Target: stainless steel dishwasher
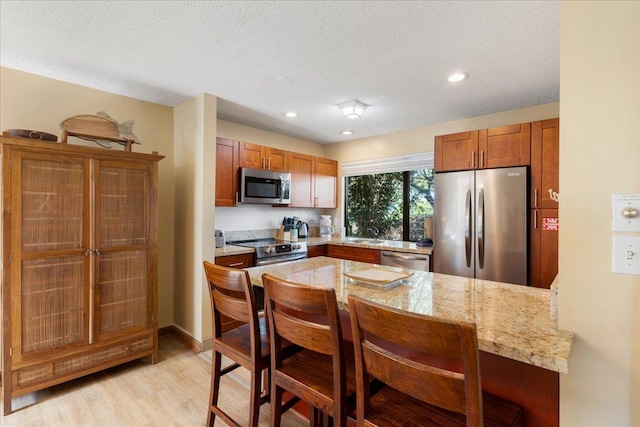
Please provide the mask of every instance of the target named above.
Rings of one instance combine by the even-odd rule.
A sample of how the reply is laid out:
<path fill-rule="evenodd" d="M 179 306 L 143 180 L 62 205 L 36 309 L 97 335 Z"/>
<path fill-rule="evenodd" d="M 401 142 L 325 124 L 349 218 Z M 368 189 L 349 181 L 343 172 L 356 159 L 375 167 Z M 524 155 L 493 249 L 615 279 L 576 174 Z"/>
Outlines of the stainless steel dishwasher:
<path fill-rule="evenodd" d="M 416 270 L 426 271 L 430 270 L 430 255 L 411 253 L 406 253 L 387 251 L 381 251 L 381 265 L 393 266 L 398 267 Z"/>

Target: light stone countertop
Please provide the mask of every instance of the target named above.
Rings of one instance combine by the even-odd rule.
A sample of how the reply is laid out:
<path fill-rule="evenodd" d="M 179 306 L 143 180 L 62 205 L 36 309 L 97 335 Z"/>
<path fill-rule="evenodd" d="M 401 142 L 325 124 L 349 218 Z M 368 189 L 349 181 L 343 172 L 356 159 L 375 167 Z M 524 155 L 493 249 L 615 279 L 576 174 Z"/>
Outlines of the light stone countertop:
<path fill-rule="evenodd" d="M 481 280 L 370 264 L 324 257 L 316 257 L 267 266 L 248 268 L 252 284 L 262 286 L 261 275 L 266 273 L 288 280 L 318 286 L 335 288 L 340 308 L 347 311 L 347 296 L 353 293 L 383 304 L 411 312 L 433 315 L 455 320 L 471 321 L 476 323 L 480 350 L 557 372 L 567 373 L 569 356 L 574 333 L 558 329 L 557 317 L 550 315 L 550 290 Z M 360 283 L 343 275 L 354 274 L 372 268 L 401 272 L 413 272 L 412 276 L 398 283 L 384 287 Z"/>
<path fill-rule="evenodd" d="M 402 241 L 380 240 L 376 241 L 373 239 L 362 239 L 346 237 L 345 238 L 332 236 L 331 241 L 321 237 L 310 237 L 306 239 L 301 239 L 298 241 L 306 241 L 308 246 L 316 246 L 329 244 L 336 245 L 385 250 L 408 253 L 416 253 L 430 255 L 432 254 L 432 247 L 419 247 L 413 242 Z M 215 249 L 215 257 L 219 257 L 233 255 L 255 253 L 254 249 L 245 247 L 230 245 L 227 244 L 223 247 Z"/>
<path fill-rule="evenodd" d="M 374 249 L 387 250 L 408 253 L 416 253 L 430 255 L 432 254 L 432 247 L 418 247 L 415 242 L 402 241 L 384 240 L 364 239 L 349 237 L 339 237 L 333 236 L 329 241 L 321 237 L 311 237 L 307 239 L 307 245 L 312 246 L 326 244 Z"/>
<path fill-rule="evenodd" d="M 255 252 L 254 248 L 246 247 L 231 245 L 224 245 L 223 247 L 215 248 L 215 258 L 220 257 L 232 255 L 251 254 Z"/>

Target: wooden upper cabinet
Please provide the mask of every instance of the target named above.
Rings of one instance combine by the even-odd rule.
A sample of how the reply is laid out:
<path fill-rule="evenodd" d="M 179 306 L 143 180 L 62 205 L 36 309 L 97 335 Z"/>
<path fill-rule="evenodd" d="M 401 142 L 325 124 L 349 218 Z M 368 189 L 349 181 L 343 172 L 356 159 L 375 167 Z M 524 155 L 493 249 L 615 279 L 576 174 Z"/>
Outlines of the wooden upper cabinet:
<path fill-rule="evenodd" d="M 314 178 L 315 180 L 314 186 L 315 192 L 315 207 L 320 208 L 337 208 L 337 161 L 323 158 L 316 157 Z"/>
<path fill-rule="evenodd" d="M 435 172 L 482 169 L 500 167 L 529 165 L 531 161 L 531 123 L 519 124 L 439 136 L 435 137 Z"/>
<path fill-rule="evenodd" d="M 437 136 L 435 139 L 435 170 L 438 172 L 475 169 L 477 164 L 478 141 L 479 131 L 465 132 L 447 135 Z"/>
<path fill-rule="evenodd" d="M 501 167 L 529 165 L 531 160 L 531 123 L 513 125 L 479 130 L 478 153 L 477 169 Z"/>
<path fill-rule="evenodd" d="M 337 205 L 337 161 L 329 159 L 297 153 L 289 152 L 289 164 L 292 181 L 292 187 L 291 191 L 292 197 L 289 207 L 335 208 Z"/>
<path fill-rule="evenodd" d="M 265 147 L 265 169 L 281 172 L 289 172 L 289 152 L 285 150 L 278 149 L 270 147 Z"/>
<path fill-rule="evenodd" d="M 288 151 L 246 142 L 239 142 L 239 167 L 243 167 L 255 169 L 263 169 L 282 172 L 289 172 L 289 167 L 288 162 L 289 158 Z"/>
<path fill-rule="evenodd" d="M 216 138 L 216 163 L 215 206 L 236 206 L 237 202 L 237 198 L 238 186 L 237 182 L 238 178 L 238 142 L 232 140 L 221 138 Z"/>
<path fill-rule="evenodd" d="M 559 180 L 559 118 L 532 122 L 531 163 L 531 208 L 558 208 Z"/>
<path fill-rule="evenodd" d="M 288 206 L 295 207 L 314 207 L 315 198 L 314 195 L 314 156 L 291 152 L 289 154 L 289 165 L 291 176 L 291 202 Z"/>

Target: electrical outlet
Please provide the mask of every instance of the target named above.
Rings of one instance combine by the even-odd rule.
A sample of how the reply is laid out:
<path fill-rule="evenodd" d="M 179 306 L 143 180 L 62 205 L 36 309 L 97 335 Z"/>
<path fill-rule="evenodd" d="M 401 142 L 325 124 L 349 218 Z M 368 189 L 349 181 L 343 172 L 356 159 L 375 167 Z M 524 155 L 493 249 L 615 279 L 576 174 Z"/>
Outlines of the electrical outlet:
<path fill-rule="evenodd" d="M 632 236 L 613 236 L 613 272 L 618 273 L 627 274 L 640 275 L 640 237 Z"/>

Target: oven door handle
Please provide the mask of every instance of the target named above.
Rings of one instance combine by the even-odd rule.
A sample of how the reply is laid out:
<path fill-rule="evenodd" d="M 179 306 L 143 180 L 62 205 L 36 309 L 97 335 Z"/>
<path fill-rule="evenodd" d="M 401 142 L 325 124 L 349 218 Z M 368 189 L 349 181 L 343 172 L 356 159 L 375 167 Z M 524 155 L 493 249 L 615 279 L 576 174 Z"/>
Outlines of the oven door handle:
<path fill-rule="evenodd" d="M 298 260 L 306 258 L 308 256 L 305 254 L 301 254 L 298 256 L 296 256 L 288 258 L 283 258 L 271 259 L 261 260 L 256 262 L 256 266 L 262 266 L 275 264 L 290 261 Z"/>

